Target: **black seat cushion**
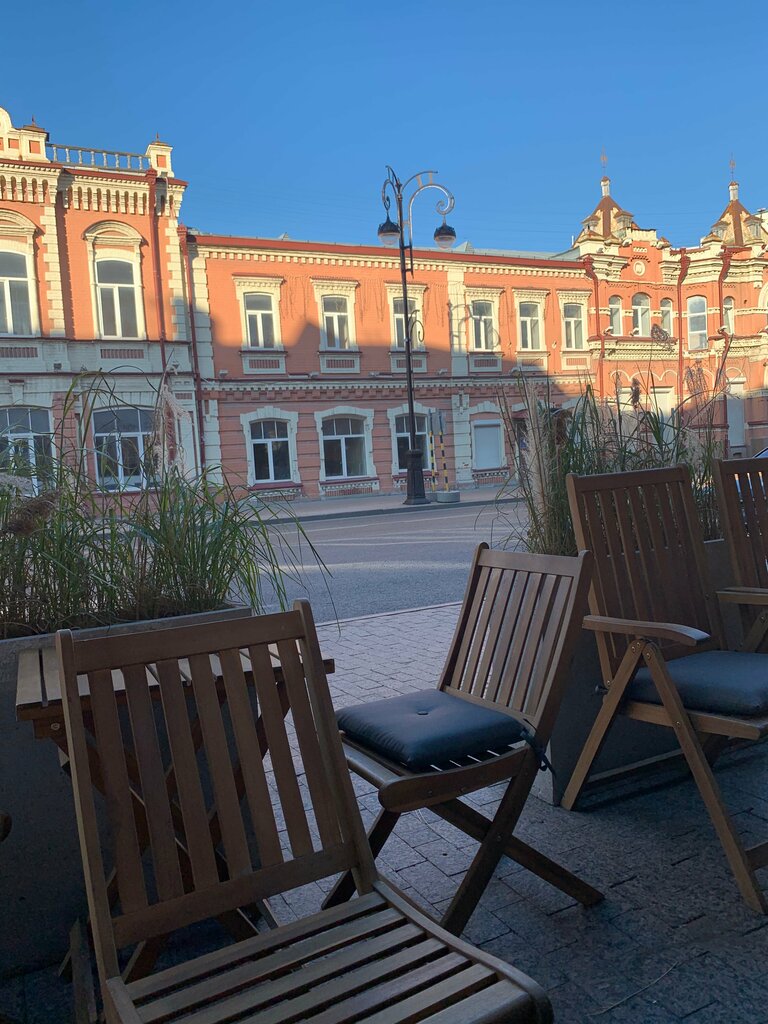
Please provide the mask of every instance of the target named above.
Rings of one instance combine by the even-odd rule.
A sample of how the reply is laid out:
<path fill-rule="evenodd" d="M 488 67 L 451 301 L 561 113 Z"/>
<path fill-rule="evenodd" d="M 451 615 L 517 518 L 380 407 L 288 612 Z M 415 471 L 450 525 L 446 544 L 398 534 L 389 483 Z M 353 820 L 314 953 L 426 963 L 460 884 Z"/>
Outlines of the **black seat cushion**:
<path fill-rule="evenodd" d="M 336 717 L 339 726 L 351 739 L 391 760 L 418 770 L 470 755 L 478 755 L 489 750 L 500 752 L 521 739 L 526 728 L 515 719 L 501 712 L 437 690 L 429 690 L 353 706 L 339 710 Z"/>
<path fill-rule="evenodd" d="M 679 692 L 684 704 L 688 709 L 746 716 L 768 714 L 768 655 L 743 652 L 721 651 L 707 651 L 667 662 L 667 669 Z M 642 666 L 627 691 L 630 698 L 661 704 L 648 667 Z"/>

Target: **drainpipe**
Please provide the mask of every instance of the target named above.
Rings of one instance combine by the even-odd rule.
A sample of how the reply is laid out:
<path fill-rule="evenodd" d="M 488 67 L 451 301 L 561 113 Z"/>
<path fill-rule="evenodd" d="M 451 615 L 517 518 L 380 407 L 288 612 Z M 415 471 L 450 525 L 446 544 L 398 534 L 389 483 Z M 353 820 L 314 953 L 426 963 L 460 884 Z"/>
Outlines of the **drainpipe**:
<path fill-rule="evenodd" d="M 604 369 L 605 347 L 605 337 L 600 328 L 599 287 L 599 281 L 596 273 L 594 269 L 594 264 L 591 256 L 585 256 L 584 261 L 585 273 L 592 280 L 594 292 L 595 310 L 595 334 L 599 337 L 600 343 L 600 348 L 598 368 L 598 392 L 601 399 L 604 397 Z"/>
<path fill-rule="evenodd" d="M 678 321 L 679 327 L 678 336 L 678 409 L 681 408 L 683 401 L 683 328 L 682 305 L 682 285 L 687 275 L 690 265 L 691 260 L 687 253 L 687 249 L 684 247 L 678 250 L 680 257 L 680 270 L 677 283 L 678 315 Z"/>
<path fill-rule="evenodd" d="M 191 269 L 191 263 L 189 258 L 187 228 L 183 225 L 179 225 L 178 234 L 185 274 L 188 304 L 190 331 L 190 339 L 198 430 L 201 471 L 206 469 L 206 459 L 202 386 L 198 354 Z"/>
<path fill-rule="evenodd" d="M 158 323 L 162 370 L 165 375 L 167 364 L 165 345 L 166 339 L 165 319 L 162 292 L 162 279 L 160 266 L 159 215 L 157 208 L 157 184 L 158 172 L 153 168 L 149 168 L 146 173 L 149 189 L 149 207 L 152 227 L 151 239 L 155 284 L 156 310 Z"/>

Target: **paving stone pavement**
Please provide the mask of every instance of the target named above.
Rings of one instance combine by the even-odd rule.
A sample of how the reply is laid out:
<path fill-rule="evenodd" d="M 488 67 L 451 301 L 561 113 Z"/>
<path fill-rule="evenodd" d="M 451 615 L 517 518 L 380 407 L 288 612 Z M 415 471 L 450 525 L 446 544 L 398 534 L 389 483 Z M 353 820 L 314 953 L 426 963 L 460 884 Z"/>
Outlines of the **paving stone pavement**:
<path fill-rule="evenodd" d="M 558 1024 L 768 1024 L 768 920 L 751 912 L 741 900 L 695 787 L 683 772 L 666 772 L 661 782 L 649 776 L 628 788 L 591 795 L 586 811 L 571 813 L 530 798 L 518 834 L 602 890 L 606 899 L 588 910 L 504 858 L 464 934 L 467 939 L 530 974 L 548 991 Z M 434 686 L 450 641 L 459 605 L 367 617 L 319 627 L 323 653 L 336 659 L 337 673 L 329 679 L 336 707 Z M 438 915 L 445 909 L 474 851 L 474 843 L 426 810 L 404 816 L 380 856 L 380 869 L 422 906 Z M 768 745 L 748 747 L 724 756 L 718 764 L 718 778 L 739 830 L 752 843 L 768 837 Z M 69 1019 L 69 989 L 51 969 L 0 983 L 0 1013 L 21 1024 L 56 1024 Z M 286 921 L 316 910 L 330 883 L 308 885 L 271 902 L 277 918 Z M 379 803 L 371 786 L 354 779 L 365 824 L 373 820 Z M 499 786 L 473 795 L 470 800 L 489 814 L 501 794 Z"/>

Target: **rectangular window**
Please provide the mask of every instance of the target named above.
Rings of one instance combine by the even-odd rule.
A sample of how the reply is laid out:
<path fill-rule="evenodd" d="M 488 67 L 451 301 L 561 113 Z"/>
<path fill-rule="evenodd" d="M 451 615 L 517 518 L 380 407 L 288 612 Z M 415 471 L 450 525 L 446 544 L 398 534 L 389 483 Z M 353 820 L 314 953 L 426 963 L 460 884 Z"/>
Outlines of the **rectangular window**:
<path fill-rule="evenodd" d="M 504 465 L 501 423 L 491 423 L 489 424 L 474 424 L 473 429 L 473 468 L 478 470 L 489 469 L 498 469 Z"/>
<path fill-rule="evenodd" d="M 395 418 L 395 427 L 398 461 L 398 469 L 404 473 L 408 468 L 407 453 L 410 448 L 410 437 L 408 416 L 402 415 Z M 416 433 L 417 443 L 421 451 L 423 469 L 430 470 L 428 435 L 427 434 L 426 416 L 418 414 L 416 418 Z"/>
<path fill-rule="evenodd" d="M 271 349 L 275 347 L 274 317 L 272 303 L 272 296 L 266 293 L 249 293 L 244 296 L 247 328 L 247 340 L 250 347 Z"/>
<path fill-rule="evenodd" d="M 154 414 L 152 410 L 127 407 L 120 407 L 112 409 L 97 411 L 93 414 L 93 425 L 96 456 L 96 471 L 98 484 L 108 490 L 127 488 L 139 488 L 145 485 L 150 472 L 155 467 L 150 463 L 154 430 Z"/>
<path fill-rule="evenodd" d="M 364 421 L 356 417 L 336 417 L 325 420 L 322 425 L 324 462 L 326 477 L 360 477 L 366 475 L 366 463 L 364 427 Z"/>
<path fill-rule="evenodd" d="M 565 303 L 564 309 L 565 347 L 568 349 L 583 349 L 583 309 L 581 305 L 577 304 Z"/>
<path fill-rule="evenodd" d="M 261 420 L 251 424 L 250 430 L 252 442 L 254 465 L 254 478 L 256 482 L 286 481 L 291 479 L 289 442 L 288 437 L 288 425 L 285 421 L 275 420 Z"/>
<path fill-rule="evenodd" d="M 707 314 L 706 299 L 701 296 L 693 296 L 688 299 L 687 307 L 688 311 L 688 344 L 690 350 L 698 350 L 707 348 L 708 341 L 707 332 Z"/>
<path fill-rule="evenodd" d="M 347 299 L 342 296 L 324 296 L 322 302 L 326 343 L 328 348 L 343 349 L 349 347 L 349 327 Z"/>
<path fill-rule="evenodd" d="M 97 289 L 102 337 L 109 338 L 138 338 L 138 325 L 137 302 L 133 265 L 125 260 L 102 259 L 97 261 L 96 266 Z"/>
<path fill-rule="evenodd" d="M 471 303 L 472 339 L 473 349 L 478 350 L 493 350 L 495 347 L 493 323 L 493 303 L 485 300 L 476 300 Z"/>
<path fill-rule="evenodd" d="M 520 345 L 521 349 L 537 350 L 540 346 L 539 311 L 539 303 L 522 302 L 519 307 L 520 329 Z"/>
<path fill-rule="evenodd" d="M 32 332 L 28 281 L 27 276 L 26 260 L 24 256 L 16 253 L 0 252 L 0 335 L 30 335 Z"/>
<path fill-rule="evenodd" d="M 393 303 L 395 337 L 394 340 L 394 347 L 400 349 L 405 348 L 406 326 L 405 316 L 403 312 L 404 308 L 403 298 L 394 298 Z M 417 339 L 414 335 L 413 327 L 416 308 L 415 300 L 408 298 L 408 307 L 409 319 L 411 326 L 411 341 L 414 348 L 418 345 Z"/>

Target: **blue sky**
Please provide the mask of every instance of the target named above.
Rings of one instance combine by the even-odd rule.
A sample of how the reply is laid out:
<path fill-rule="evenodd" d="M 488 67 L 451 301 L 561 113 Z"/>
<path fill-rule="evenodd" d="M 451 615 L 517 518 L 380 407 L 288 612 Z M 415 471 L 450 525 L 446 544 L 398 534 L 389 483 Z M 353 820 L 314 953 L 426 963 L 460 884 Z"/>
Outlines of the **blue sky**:
<path fill-rule="evenodd" d="M 768 134 L 765 129 L 768 2 L 755 0 L 726 4 L 703 0 L 541 0 L 535 3 L 473 1 L 426 3 L 313 0 L 202 2 L 78 0 L 68 4 L 41 0 L 33 5 L 9 4 L 3 13 L 0 101 L 18 125 L 34 115 L 56 142 L 142 152 L 156 132 L 174 147 L 174 171 L 191 183 L 182 213 L 185 223 L 213 232 L 361 243 L 374 242 L 386 163 L 403 176 L 433 166 L 457 198 L 452 221 L 459 237 L 478 247 L 563 250 L 599 198 L 600 153 L 605 148 L 614 197 L 645 227 L 655 227 L 676 245 L 695 244 L 725 207 L 732 152 L 744 204 L 752 210 L 768 205 Z M 427 243 L 438 220 L 428 194 L 415 207 L 415 240 Z"/>

